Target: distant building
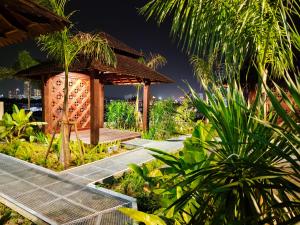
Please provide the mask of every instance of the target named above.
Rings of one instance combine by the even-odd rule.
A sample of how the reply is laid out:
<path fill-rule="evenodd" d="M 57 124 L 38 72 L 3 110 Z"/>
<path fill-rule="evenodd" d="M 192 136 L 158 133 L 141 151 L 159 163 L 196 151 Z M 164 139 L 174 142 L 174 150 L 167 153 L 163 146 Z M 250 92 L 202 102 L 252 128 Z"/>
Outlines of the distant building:
<path fill-rule="evenodd" d="M 31 92 L 30 81 L 25 81 L 24 84 L 24 95 L 26 99 L 28 97 L 31 96 Z"/>
<path fill-rule="evenodd" d="M 15 90 L 15 97 L 18 97 L 20 94 L 20 90 L 21 89 L 17 88 Z"/>
<path fill-rule="evenodd" d="M 42 95 L 41 89 L 34 89 L 33 92 L 33 97 L 38 98 L 40 98 Z"/>
<path fill-rule="evenodd" d="M 11 90 L 9 91 L 8 92 L 8 97 L 9 99 L 13 99 L 14 98 L 13 93 Z"/>

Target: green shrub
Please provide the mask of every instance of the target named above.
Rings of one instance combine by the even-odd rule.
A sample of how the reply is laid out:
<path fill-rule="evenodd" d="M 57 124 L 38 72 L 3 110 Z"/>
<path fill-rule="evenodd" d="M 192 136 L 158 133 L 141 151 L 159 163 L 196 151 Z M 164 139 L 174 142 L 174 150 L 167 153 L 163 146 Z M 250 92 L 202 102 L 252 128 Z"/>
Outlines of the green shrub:
<path fill-rule="evenodd" d="M 35 136 L 34 127 L 45 125 L 47 123 L 39 122 L 31 122 L 30 119 L 32 115 L 32 112 L 30 112 L 26 113 L 24 109 L 20 109 L 15 105 L 13 105 L 13 112 L 11 115 L 7 113 L 4 114 L 2 120 L 0 120 L 0 140 L 4 140 L 8 142 L 11 142 L 16 139 L 24 139 L 28 140 L 33 141 L 35 140 Z"/>
<path fill-rule="evenodd" d="M 166 139 L 171 137 L 176 133 L 175 126 L 176 126 L 174 118 L 175 114 L 175 105 L 173 101 L 174 100 L 169 99 L 167 100 L 157 101 L 151 106 L 150 111 L 149 126 L 149 130 L 148 132 L 143 134 L 143 137 L 149 139 L 161 140 Z"/>
<path fill-rule="evenodd" d="M 147 177 L 149 175 L 149 171 L 153 171 L 162 166 L 162 163 L 156 160 L 145 164 L 142 166 L 142 170 L 145 171 L 145 175 L 141 176 L 136 170 L 136 165 L 130 165 L 131 171 L 124 173 L 121 177 L 112 179 L 107 182 L 103 184 L 99 184 L 99 186 L 114 190 L 123 194 L 128 195 L 137 199 L 138 209 L 144 212 L 151 213 L 155 212 L 157 210 L 161 207 L 160 200 L 160 196 L 151 191 L 152 184 L 149 184 Z"/>
<path fill-rule="evenodd" d="M 195 121 L 196 119 L 196 111 L 191 102 L 190 99 L 187 98 L 177 107 L 175 117 L 175 125 L 176 123 L 175 129 L 178 134 L 190 134 L 192 133 L 196 123 Z"/>
<path fill-rule="evenodd" d="M 136 124 L 135 113 L 135 109 L 134 105 L 126 101 L 111 101 L 107 106 L 106 118 L 107 122 L 107 127 L 119 129 L 122 129 L 137 130 Z"/>

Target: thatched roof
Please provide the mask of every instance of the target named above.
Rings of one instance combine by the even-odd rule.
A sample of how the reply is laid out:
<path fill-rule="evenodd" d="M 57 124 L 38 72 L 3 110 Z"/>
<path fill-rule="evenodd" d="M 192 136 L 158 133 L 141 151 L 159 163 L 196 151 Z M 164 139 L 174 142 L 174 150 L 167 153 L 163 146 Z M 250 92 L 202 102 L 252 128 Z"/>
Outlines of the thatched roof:
<path fill-rule="evenodd" d="M 47 34 L 47 33 L 62 29 L 64 27 L 69 24 L 69 22 L 51 12 L 45 8 L 35 3 L 31 0 L 0 0 L 0 47 L 2 47 L 20 42 L 28 38 L 31 38 L 43 34 Z"/>
<path fill-rule="evenodd" d="M 93 60 L 91 62 L 83 59 L 79 60 L 72 65 L 69 71 L 74 72 L 83 73 L 88 75 L 92 75 L 102 80 L 104 84 L 118 85 L 131 84 L 135 84 L 144 82 L 149 81 L 152 83 L 173 83 L 174 81 L 166 76 L 159 73 L 151 69 L 138 61 L 142 54 L 118 40 L 107 34 L 101 33 L 102 36 L 106 38 L 110 46 L 115 52 L 117 61 L 117 65 L 115 68 L 104 64 L 101 61 Z M 17 76 L 25 77 L 31 79 L 40 79 L 44 78 L 47 79 L 48 77 L 62 73 L 64 71 L 63 67 L 59 64 L 54 62 L 45 62 L 18 73 Z"/>

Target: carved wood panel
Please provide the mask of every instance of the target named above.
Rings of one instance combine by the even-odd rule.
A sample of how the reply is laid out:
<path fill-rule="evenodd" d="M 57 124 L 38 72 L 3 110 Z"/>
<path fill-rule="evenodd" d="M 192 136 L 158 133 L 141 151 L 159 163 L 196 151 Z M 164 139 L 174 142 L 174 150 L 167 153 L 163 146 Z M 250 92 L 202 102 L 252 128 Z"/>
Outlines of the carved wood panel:
<path fill-rule="evenodd" d="M 75 73 L 71 73 L 69 76 L 69 81 L 68 85 L 69 90 L 68 101 L 68 116 L 70 121 L 76 122 L 78 130 L 89 129 L 90 127 L 90 80 L 89 76 L 81 74 Z M 58 122 L 62 120 L 63 101 L 64 95 L 64 75 L 60 74 L 50 78 L 47 82 L 47 86 L 49 95 L 48 100 L 49 108 L 49 112 L 48 119 L 48 126 L 47 130 L 51 132 L 55 127 Z"/>

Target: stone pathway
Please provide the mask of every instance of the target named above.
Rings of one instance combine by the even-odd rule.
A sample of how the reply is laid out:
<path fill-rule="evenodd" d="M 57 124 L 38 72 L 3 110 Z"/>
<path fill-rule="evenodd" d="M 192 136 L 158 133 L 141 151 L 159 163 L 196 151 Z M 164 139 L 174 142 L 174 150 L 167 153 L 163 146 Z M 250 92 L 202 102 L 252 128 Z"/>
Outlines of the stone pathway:
<path fill-rule="evenodd" d="M 136 207 L 136 203 L 135 199 L 101 188 L 96 190 L 94 183 L 114 175 L 119 174 L 127 170 L 127 164 L 132 163 L 141 164 L 153 159 L 146 148 L 155 148 L 170 152 L 179 150 L 183 145 L 184 136 L 179 139 L 174 139 L 162 142 L 139 139 L 134 139 L 123 144 L 136 146 L 136 149 L 125 153 L 101 160 L 75 168 L 58 173 L 53 172 L 49 170 L 14 158 L 0 154 L 0 200 L 5 204 L 16 206 L 18 208 L 49 224 L 69 224 L 80 225 L 87 224 L 91 225 L 95 224 L 106 225 L 123 225 L 130 221 L 127 217 L 117 211 L 117 207 Z"/>

